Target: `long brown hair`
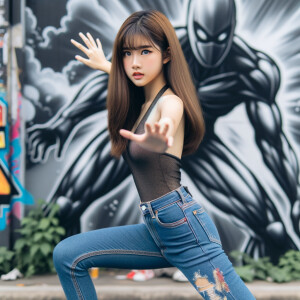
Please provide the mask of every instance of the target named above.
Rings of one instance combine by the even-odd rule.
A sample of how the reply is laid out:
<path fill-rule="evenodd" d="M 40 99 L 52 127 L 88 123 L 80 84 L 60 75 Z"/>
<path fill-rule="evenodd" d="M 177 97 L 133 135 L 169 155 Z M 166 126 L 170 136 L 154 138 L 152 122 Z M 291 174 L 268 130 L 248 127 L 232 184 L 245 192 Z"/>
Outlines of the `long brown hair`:
<path fill-rule="evenodd" d="M 196 151 L 204 135 L 205 127 L 202 112 L 194 85 L 192 81 L 191 75 L 180 44 L 173 27 L 167 17 L 159 11 L 151 10 L 149 11 L 138 11 L 129 16 L 122 25 L 117 34 L 113 49 L 112 60 L 112 64 L 109 78 L 107 102 L 108 116 L 108 125 L 111 141 L 111 154 L 118 158 L 126 150 L 127 140 L 119 134 L 119 129 L 124 129 L 131 130 L 141 111 L 141 107 L 145 100 L 143 88 L 135 86 L 128 78 L 125 72 L 123 64 L 123 46 L 134 49 L 134 40 L 137 35 L 145 37 L 153 45 L 157 45 L 162 53 L 170 55 L 170 61 L 164 65 L 164 72 L 165 78 L 169 86 L 179 98 L 183 101 L 185 116 L 185 134 L 183 151 L 183 155 L 191 154 Z"/>

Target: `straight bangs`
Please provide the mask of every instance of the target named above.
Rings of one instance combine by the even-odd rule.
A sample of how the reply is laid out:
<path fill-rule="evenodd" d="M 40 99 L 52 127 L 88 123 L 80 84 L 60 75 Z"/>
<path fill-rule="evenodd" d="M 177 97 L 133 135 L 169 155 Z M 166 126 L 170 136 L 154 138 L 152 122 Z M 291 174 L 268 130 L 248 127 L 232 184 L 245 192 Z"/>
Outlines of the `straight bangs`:
<path fill-rule="evenodd" d="M 121 39 L 121 46 L 120 44 L 121 51 L 124 51 L 124 49 L 131 50 L 138 50 L 140 45 L 140 40 L 146 40 L 146 44 L 144 45 L 151 46 L 157 49 L 157 47 L 154 43 L 153 40 L 148 31 L 143 28 L 143 26 L 137 26 L 137 24 L 133 24 L 132 26 L 128 27 Z"/>

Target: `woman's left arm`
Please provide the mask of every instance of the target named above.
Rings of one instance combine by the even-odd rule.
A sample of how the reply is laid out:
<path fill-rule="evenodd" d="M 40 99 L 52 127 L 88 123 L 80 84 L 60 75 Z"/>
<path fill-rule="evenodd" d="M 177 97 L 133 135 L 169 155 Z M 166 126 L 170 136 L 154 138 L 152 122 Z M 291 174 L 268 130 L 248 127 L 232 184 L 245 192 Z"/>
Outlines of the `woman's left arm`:
<path fill-rule="evenodd" d="M 164 126 L 168 125 L 167 137 L 174 137 L 176 133 L 181 120 L 183 116 L 184 109 L 182 100 L 177 96 L 175 95 L 171 95 L 164 99 L 163 100 L 162 102 L 158 103 L 158 108 L 160 112 L 160 119 L 158 123 L 163 130 Z"/>
<path fill-rule="evenodd" d="M 145 133 L 141 134 L 135 134 L 130 131 L 126 130 L 120 130 L 120 134 L 124 137 L 131 140 L 136 142 L 142 147 L 149 151 L 164 153 L 167 149 L 173 145 L 174 136 L 178 128 L 180 122 L 183 116 L 184 109 L 182 100 L 178 97 L 174 95 L 166 97 L 164 100 L 158 103 L 158 109 L 160 113 L 160 120 L 152 124 L 148 122 L 145 123 Z"/>

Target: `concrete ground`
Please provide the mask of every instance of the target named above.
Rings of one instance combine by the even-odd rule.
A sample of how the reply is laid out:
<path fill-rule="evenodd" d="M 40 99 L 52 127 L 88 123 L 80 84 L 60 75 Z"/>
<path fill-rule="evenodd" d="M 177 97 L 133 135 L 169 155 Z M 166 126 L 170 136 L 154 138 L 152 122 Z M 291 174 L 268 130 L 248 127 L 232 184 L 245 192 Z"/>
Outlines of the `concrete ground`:
<path fill-rule="evenodd" d="M 162 277 L 153 279 L 143 282 L 136 282 L 125 279 L 117 279 L 116 275 L 124 275 L 128 273 L 128 270 L 101 270 L 98 278 L 94 280 L 99 300 L 179 300 L 199 300 L 199 296 L 192 286 L 188 283 L 176 282 L 169 278 Z M 61 300 L 66 299 L 63 292 L 58 279 L 57 275 L 45 275 L 41 276 L 37 276 L 27 279 L 19 279 L 15 281 L 0 281 L 0 300 Z M 257 281 L 247 284 L 248 287 L 255 296 L 257 300 L 300 300 L 300 281 L 282 284 L 270 283 L 262 281 Z"/>

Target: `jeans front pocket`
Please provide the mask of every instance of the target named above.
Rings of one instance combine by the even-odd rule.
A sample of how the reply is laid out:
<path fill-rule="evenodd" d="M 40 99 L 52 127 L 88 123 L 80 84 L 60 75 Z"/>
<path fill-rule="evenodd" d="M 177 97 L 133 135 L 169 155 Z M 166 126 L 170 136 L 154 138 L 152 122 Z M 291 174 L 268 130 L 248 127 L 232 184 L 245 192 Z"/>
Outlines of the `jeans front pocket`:
<path fill-rule="evenodd" d="M 186 218 L 182 210 L 177 203 L 172 203 L 174 204 L 168 205 L 168 206 L 155 211 L 155 216 L 158 224 L 163 227 L 172 228 L 179 226 L 185 223 L 186 222 Z"/>
<path fill-rule="evenodd" d="M 219 234 L 215 225 L 210 217 L 204 209 L 204 208 L 200 207 L 202 208 L 193 211 L 193 214 L 203 230 L 210 241 L 218 244 L 221 245 L 221 242 Z"/>

